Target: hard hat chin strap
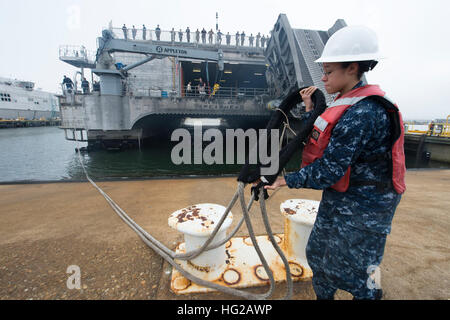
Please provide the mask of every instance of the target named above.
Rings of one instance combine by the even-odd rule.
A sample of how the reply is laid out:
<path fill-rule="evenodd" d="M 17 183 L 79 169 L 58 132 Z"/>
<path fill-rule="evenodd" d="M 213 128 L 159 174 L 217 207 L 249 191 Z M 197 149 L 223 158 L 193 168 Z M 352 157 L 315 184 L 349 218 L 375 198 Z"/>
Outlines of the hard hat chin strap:
<path fill-rule="evenodd" d="M 370 60 L 369 70 L 373 70 L 378 63 L 378 61 L 372 60 L 371 62 Z"/>

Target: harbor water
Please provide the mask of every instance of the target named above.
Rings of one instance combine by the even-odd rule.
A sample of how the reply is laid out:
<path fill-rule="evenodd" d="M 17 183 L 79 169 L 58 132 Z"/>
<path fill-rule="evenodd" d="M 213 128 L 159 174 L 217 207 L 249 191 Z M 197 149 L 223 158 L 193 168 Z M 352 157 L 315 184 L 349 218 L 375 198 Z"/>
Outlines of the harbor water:
<path fill-rule="evenodd" d="M 0 129 L 0 183 L 27 181 L 71 181 L 86 180 L 76 152 L 77 143 L 65 140 L 64 131 L 56 127 L 33 127 L 29 128 Z M 81 154 L 83 162 L 90 176 L 95 180 L 112 180 L 160 177 L 170 177 L 235 175 L 240 171 L 241 165 L 237 164 L 231 165 L 174 165 L 171 160 L 171 151 L 175 143 L 168 140 L 150 143 L 140 150 L 114 151 L 98 151 Z M 414 155 L 407 155 L 407 169 L 419 167 L 430 168 L 448 168 L 449 164 L 435 162 L 417 163 Z M 288 171 L 294 170 L 300 163 L 299 154 L 288 164 Z M 79 142 L 78 147 L 86 147 L 87 143 Z"/>

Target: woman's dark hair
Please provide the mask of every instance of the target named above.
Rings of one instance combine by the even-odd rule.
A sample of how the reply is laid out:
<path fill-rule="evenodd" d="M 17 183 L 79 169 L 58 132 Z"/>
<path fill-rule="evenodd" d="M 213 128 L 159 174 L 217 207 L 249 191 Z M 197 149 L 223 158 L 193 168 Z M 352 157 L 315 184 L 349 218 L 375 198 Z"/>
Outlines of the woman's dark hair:
<path fill-rule="evenodd" d="M 372 60 L 368 60 L 370 61 L 355 61 L 358 65 L 359 66 L 357 75 L 358 79 L 361 79 L 364 73 L 368 71 L 373 69 L 377 64 L 379 62 Z M 341 62 L 342 69 L 343 68 L 347 68 L 352 62 Z"/>

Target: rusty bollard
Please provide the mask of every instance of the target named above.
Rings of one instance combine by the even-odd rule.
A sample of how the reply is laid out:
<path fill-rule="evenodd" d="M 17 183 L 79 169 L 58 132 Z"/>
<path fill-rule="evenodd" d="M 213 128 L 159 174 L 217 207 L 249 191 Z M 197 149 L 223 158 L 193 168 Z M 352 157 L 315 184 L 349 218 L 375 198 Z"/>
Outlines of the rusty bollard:
<path fill-rule="evenodd" d="M 226 209 L 225 207 L 217 204 L 204 203 L 190 206 L 179 210 L 171 214 L 168 220 L 169 226 L 184 234 L 185 243 L 180 245 L 178 249 L 181 253 L 192 251 L 201 247 L 212 233 Z M 205 280 L 212 281 L 220 277 L 226 268 L 226 252 L 225 243 L 217 248 L 203 252 L 194 259 L 186 261 L 180 260 L 176 260 L 185 270 Z M 232 221 L 232 213 L 230 212 L 210 245 L 215 245 L 226 238 L 226 232 Z"/>
<path fill-rule="evenodd" d="M 301 199 L 292 199 L 284 201 L 280 206 L 281 213 L 285 216 L 285 246 L 284 251 L 290 261 L 294 261 L 310 270 L 310 267 L 307 262 L 306 255 L 306 246 L 313 226 L 315 221 L 320 202 L 311 200 Z"/>

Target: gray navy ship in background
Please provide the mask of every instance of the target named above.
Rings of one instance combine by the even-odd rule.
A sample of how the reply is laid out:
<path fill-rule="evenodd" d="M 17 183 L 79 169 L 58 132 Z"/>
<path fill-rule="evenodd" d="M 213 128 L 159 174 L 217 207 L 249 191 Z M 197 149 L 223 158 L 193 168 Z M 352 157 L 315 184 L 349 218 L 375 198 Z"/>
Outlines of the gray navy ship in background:
<path fill-rule="evenodd" d="M 324 92 L 329 104 L 334 98 L 326 94 L 321 80 L 322 72 L 321 65 L 313 62 L 320 57 L 328 37 L 347 24 L 341 19 L 337 20 L 331 28 L 326 31 L 292 28 L 285 14 L 280 14 L 269 37 L 262 43 L 260 35 L 221 33 L 217 26 L 213 38 L 190 29 L 189 40 L 186 31 L 162 31 L 158 29 L 113 28 L 111 24 L 97 40 L 97 51 L 91 54 L 84 47 L 60 46 L 60 60 L 75 66 L 83 79 L 86 68 L 90 69 L 93 88 L 87 92 L 80 92 L 76 80 L 74 90 L 63 89 L 63 94 L 59 96 L 61 116 L 61 128 L 65 130 L 67 140 L 88 141 L 88 150 L 99 148 L 113 149 L 140 146 L 142 140 L 169 136 L 175 128 L 190 128 L 199 122 L 204 127 L 256 129 L 265 127 L 278 103 L 296 86 L 301 87 L 315 85 Z M 294 128 L 304 111 L 304 106 L 299 105 L 289 114 Z M 94 81 L 94 74 L 99 81 Z"/>
<path fill-rule="evenodd" d="M 59 115 L 58 99 L 55 94 L 37 89 L 34 88 L 35 84 L 30 81 L 25 81 L 14 79 L 0 77 L 0 120 L 4 121 L 15 120 L 51 120 L 58 119 Z"/>

